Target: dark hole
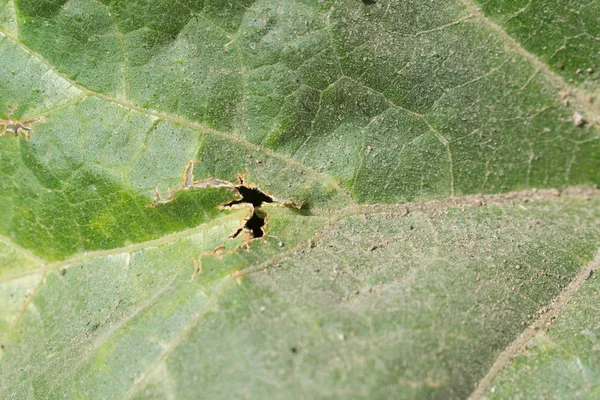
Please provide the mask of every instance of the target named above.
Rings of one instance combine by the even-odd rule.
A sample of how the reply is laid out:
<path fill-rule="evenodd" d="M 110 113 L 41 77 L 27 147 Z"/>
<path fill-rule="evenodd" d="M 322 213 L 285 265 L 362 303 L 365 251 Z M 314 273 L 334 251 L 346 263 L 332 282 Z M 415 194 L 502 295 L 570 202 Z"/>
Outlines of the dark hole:
<path fill-rule="evenodd" d="M 236 187 L 237 191 L 239 192 L 242 197 L 240 200 L 235 200 L 225 205 L 230 206 L 237 204 L 246 203 L 252 204 L 255 208 L 260 206 L 264 203 L 272 203 L 273 199 L 258 189 L 241 185 Z"/>
<path fill-rule="evenodd" d="M 263 237 L 264 235 L 263 227 L 265 224 L 265 218 L 260 217 L 254 210 L 252 215 L 246 222 L 243 228 L 238 229 L 230 238 L 235 238 L 242 232 L 244 228 L 250 230 L 254 238 Z"/>
<path fill-rule="evenodd" d="M 297 348 L 296 347 L 292 347 L 291 350 L 292 353 L 297 353 Z"/>
<path fill-rule="evenodd" d="M 376 3 L 376 0 L 362 0 L 363 3 L 367 5 L 371 5 Z"/>
<path fill-rule="evenodd" d="M 265 224 L 265 219 L 261 217 L 254 211 L 250 218 L 246 221 L 245 228 L 249 229 L 252 233 L 254 238 L 263 237 L 264 233 L 262 228 Z"/>
<path fill-rule="evenodd" d="M 273 199 L 257 188 L 253 188 L 242 185 L 240 185 L 235 187 L 242 197 L 243 198 L 231 202 L 225 205 L 230 206 L 237 204 L 247 203 L 253 205 L 253 212 L 250 218 L 246 222 L 243 227 L 251 231 L 254 238 L 263 237 L 264 235 L 263 228 L 265 224 L 265 219 L 257 214 L 256 209 L 264 203 L 272 203 Z M 241 233 L 242 229 L 239 229 L 232 237 L 236 237 Z"/>

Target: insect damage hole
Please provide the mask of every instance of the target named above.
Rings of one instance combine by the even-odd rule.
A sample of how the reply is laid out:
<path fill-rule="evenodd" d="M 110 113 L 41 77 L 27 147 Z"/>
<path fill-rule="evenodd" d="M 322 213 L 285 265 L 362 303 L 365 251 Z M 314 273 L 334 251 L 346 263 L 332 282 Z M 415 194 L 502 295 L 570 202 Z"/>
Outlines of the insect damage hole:
<path fill-rule="evenodd" d="M 246 184 L 243 175 L 238 175 L 238 184 L 215 178 L 211 178 L 198 181 L 194 179 L 194 165 L 200 161 L 194 160 L 190 160 L 187 164 L 182 175 L 182 183 L 170 189 L 167 198 L 162 198 L 157 186 L 155 195 L 152 198 L 152 203 L 147 207 L 156 207 L 157 205 L 169 203 L 182 191 L 193 189 L 201 189 L 210 187 L 217 188 L 228 188 L 236 190 L 239 196 L 239 199 L 220 205 L 224 208 L 230 208 L 236 205 L 243 204 L 247 204 L 251 206 L 252 212 L 250 216 L 244 223 L 230 238 L 236 238 L 240 233 L 244 232 L 244 242 L 260 237 L 264 236 L 263 226 L 265 226 L 267 216 L 265 212 L 260 208 L 263 203 L 280 203 L 276 199 L 268 195 L 255 186 Z"/>
<path fill-rule="evenodd" d="M 265 218 L 258 215 L 255 209 L 250 218 L 245 223 L 244 227 L 251 232 L 253 238 L 263 237 L 264 233 L 263 228 L 265 224 Z"/>
<path fill-rule="evenodd" d="M 264 203 L 273 203 L 273 199 L 257 188 L 245 186 L 243 182 L 239 185 L 234 187 L 242 197 L 241 199 L 233 201 L 229 203 L 225 204 L 225 206 L 229 207 L 237 204 L 241 204 L 245 203 L 250 204 L 255 208 L 259 207 Z"/>
<path fill-rule="evenodd" d="M 260 208 L 263 203 L 272 203 L 274 202 L 273 198 L 269 196 L 258 188 L 245 185 L 243 179 L 240 178 L 240 185 L 235 186 L 235 188 L 241 196 L 241 199 L 230 202 L 224 205 L 226 207 L 230 207 L 239 204 L 248 204 L 252 206 L 252 213 L 243 226 L 234 233 L 231 237 L 234 238 L 238 236 L 241 232 L 246 231 L 251 235 L 251 238 L 257 238 L 265 236 L 263 228 L 265 225 L 266 215 Z"/>

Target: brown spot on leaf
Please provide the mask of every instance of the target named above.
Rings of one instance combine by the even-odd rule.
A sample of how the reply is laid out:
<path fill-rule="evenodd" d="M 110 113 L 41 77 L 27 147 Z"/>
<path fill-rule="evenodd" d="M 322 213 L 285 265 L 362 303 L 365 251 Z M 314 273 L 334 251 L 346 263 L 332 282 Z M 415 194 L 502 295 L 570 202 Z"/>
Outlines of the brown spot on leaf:
<path fill-rule="evenodd" d="M 192 261 L 194 265 L 194 270 L 192 275 L 191 280 L 194 280 L 198 275 L 202 273 L 202 265 L 201 258 L 203 257 L 198 257 L 198 259 L 194 258 L 193 257 Z"/>
<path fill-rule="evenodd" d="M 34 131 L 34 123 L 43 122 L 47 121 L 44 117 L 41 117 L 28 120 L 4 120 L 0 119 L 0 136 L 7 134 L 17 137 L 20 135 L 24 135 L 27 141 L 29 140 Z"/>

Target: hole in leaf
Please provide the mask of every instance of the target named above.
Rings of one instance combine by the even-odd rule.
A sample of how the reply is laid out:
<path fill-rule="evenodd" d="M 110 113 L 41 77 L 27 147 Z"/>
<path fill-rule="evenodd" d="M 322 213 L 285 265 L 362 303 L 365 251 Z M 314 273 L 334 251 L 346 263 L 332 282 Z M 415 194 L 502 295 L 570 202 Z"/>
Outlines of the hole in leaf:
<path fill-rule="evenodd" d="M 264 233 L 263 229 L 262 229 L 265 224 L 265 218 L 262 218 L 254 211 L 250 218 L 246 221 L 245 228 L 249 230 L 254 238 L 263 237 Z"/>
<path fill-rule="evenodd" d="M 238 204 L 248 204 L 252 205 L 252 213 L 242 228 L 238 229 L 232 236 L 232 239 L 236 237 L 245 229 L 250 232 L 253 238 L 259 238 L 264 236 L 263 228 L 265 224 L 266 215 L 260 212 L 257 212 L 263 203 L 273 203 L 273 198 L 269 196 L 257 188 L 245 186 L 242 181 L 242 185 L 235 186 L 236 189 L 243 198 L 225 204 L 226 208 Z"/>
<path fill-rule="evenodd" d="M 244 237 L 244 243 L 254 238 L 263 237 L 264 233 L 263 229 L 267 215 L 260 208 L 263 203 L 276 203 L 276 200 L 256 187 L 246 185 L 242 175 L 238 175 L 239 184 L 235 185 L 234 183 L 215 178 L 211 178 L 197 181 L 194 178 L 194 165 L 199 161 L 191 160 L 185 167 L 183 175 L 183 182 L 173 188 L 169 188 L 169 195 L 162 200 L 157 188 L 156 193 L 153 197 L 153 202 L 150 207 L 171 202 L 179 192 L 191 189 L 200 189 L 210 187 L 216 188 L 221 187 L 232 188 L 236 190 L 240 196 L 240 199 L 223 204 L 222 207 L 231 207 L 238 204 L 248 204 L 252 206 L 252 212 L 249 218 L 245 222 L 245 224 L 229 237 L 235 238 L 242 232 L 248 233 Z"/>
<path fill-rule="evenodd" d="M 257 188 L 249 187 L 243 185 L 234 186 L 242 197 L 241 199 L 233 201 L 229 203 L 225 204 L 225 206 L 233 206 L 231 205 L 246 203 L 251 204 L 255 208 L 260 207 L 264 203 L 272 203 L 273 199 Z"/>

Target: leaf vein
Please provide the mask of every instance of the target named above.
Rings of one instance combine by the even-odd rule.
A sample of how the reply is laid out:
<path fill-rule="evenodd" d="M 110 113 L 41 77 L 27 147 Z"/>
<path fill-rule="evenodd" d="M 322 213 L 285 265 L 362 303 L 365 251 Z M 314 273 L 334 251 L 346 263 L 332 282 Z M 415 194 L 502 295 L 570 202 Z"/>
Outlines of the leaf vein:
<path fill-rule="evenodd" d="M 486 16 L 479 6 L 475 4 L 473 0 L 460 0 L 470 14 L 472 14 L 480 23 L 499 35 L 507 46 L 530 62 L 536 68 L 543 72 L 545 77 L 554 85 L 562 91 L 568 92 L 573 95 L 572 100 L 573 104 L 580 110 L 584 112 L 587 117 L 597 123 L 600 123 L 600 105 L 591 103 L 585 99 L 591 95 L 586 90 L 569 85 L 562 76 L 552 71 L 548 65 L 537 56 L 527 50 L 499 25 L 494 22 Z"/>
<path fill-rule="evenodd" d="M 593 260 L 588 263 L 575 277 L 559 296 L 553 299 L 548 306 L 543 308 L 547 311 L 539 313 L 540 317 L 537 319 L 512 342 L 505 350 L 501 352 L 484 377 L 480 380 L 475 389 L 468 398 L 468 400 L 482 400 L 486 398 L 486 392 L 495 379 L 511 362 L 520 352 L 523 347 L 534 337 L 542 332 L 544 327 L 550 324 L 557 317 L 567 304 L 572 297 L 577 293 L 586 280 L 589 275 L 589 270 L 596 270 L 600 268 L 600 250 L 596 254 Z"/>

